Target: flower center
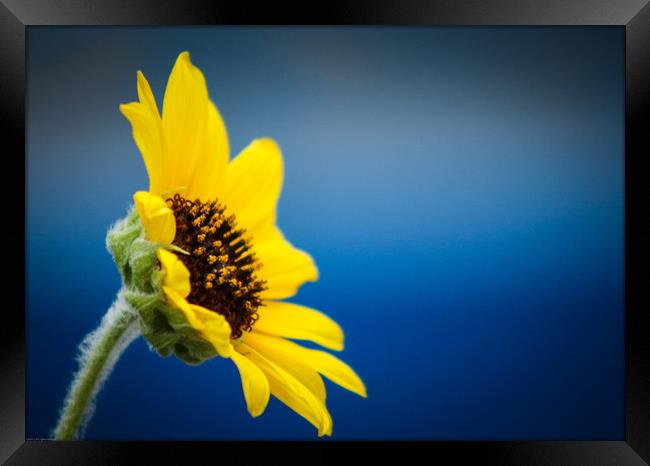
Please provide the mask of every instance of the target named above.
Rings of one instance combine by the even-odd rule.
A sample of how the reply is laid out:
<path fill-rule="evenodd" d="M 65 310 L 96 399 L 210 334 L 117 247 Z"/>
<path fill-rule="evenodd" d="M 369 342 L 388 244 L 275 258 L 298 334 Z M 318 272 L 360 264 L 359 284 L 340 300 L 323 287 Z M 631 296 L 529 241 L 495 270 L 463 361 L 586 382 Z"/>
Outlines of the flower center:
<path fill-rule="evenodd" d="M 173 211 L 176 221 L 176 233 L 173 244 L 190 253 L 177 255 L 190 272 L 191 291 L 187 299 L 191 303 L 196 304 L 223 315 L 230 324 L 232 331 L 231 338 L 235 339 L 240 337 L 244 331 L 250 331 L 257 318 L 257 309 L 263 303 L 260 294 L 265 288 L 265 282 L 258 279 L 255 273 L 261 265 L 252 252 L 250 238 L 243 237 L 245 230 L 237 227 L 235 215 L 225 216 L 225 206 L 217 201 L 202 202 L 198 199 L 191 201 L 177 194 L 166 200 L 167 204 Z"/>

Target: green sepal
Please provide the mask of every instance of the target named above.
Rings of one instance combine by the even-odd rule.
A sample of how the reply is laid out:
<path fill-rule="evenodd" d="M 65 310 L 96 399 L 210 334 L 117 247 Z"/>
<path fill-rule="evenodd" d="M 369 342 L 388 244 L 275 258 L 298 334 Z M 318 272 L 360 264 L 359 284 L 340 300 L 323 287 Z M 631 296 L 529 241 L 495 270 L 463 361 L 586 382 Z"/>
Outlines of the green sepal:
<path fill-rule="evenodd" d="M 141 333 L 157 353 L 162 356 L 176 355 L 180 359 L 189 364 L 199 364 L 218 355 L 212 344 L 203 339 L 201 335 L 189 324 L 181 311 L 168 305 L 163 301 L 161 296 L 146 296 L 142 294 L 127 293 L 126 298 L 130 303 L 140 303 Z"/>
<path fill-rule="evenodd" d="M 136 238 L 144 236 L 143 227 L 135 209 L 131 208 L 126 218 L 120 220 L 113 225 L 109 230 L 106 237 L 106 245 L 114 260 L 122 277 L 124 285 L 128 286 L 131 284 L 132 272 L 129 262 L 130 252 L 130 246 Z"/>
<path fill-rule="evenodd" d="M 132 286 L 139 290 L 152 292 L 154 288 L 152 281 L 152 275 L 155 269 L 158 268 L 158 259 L 156 253 L 159 246 L 146 240 L 142 236 L 134 239 L 130 246 L 129 257 L 129 264 L 132 275 Z"/>

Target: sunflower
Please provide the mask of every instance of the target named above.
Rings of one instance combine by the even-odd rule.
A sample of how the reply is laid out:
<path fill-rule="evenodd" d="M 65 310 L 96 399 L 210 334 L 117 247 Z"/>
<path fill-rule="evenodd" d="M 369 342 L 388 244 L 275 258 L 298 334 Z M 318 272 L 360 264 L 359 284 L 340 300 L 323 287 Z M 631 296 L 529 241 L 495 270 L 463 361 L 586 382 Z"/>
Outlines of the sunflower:
<path fill-rule="evenodd" d="M 137 72 L 137 90 L 139 101 L 121 105 L 120 110 L 131 124 L 135 142 L 142 155 L 149 178 L 149 190 L 134 193 L 134 204 L 145 231 L 145 240 L 156 244 L 165 300 L 219 356 L 231 359 L 238 369 L 248 411 L 254 418 L 264 412 L 271 394 L 314 425 L 319 436 L 332 434 L 332 420 L 326 405 L 326 390 L 321 376 L 365 398 L 366 390 L 361 379 L 349 366 L 328 352 L 302 346 L 291 340 L 307 340 L 331 350 L 343 350 L 343 333 L 339 325 L 318 310 L 281 300 L 293 297 L 304 282 L 318 280 L 318 271 L 312 258 L 286 240 L 276 223 L 276 207 L 283 181 L 283 161 L 279 145 L 270 138 L 254 139 L 235 159 L 229 160 L 229 143 L 225 126 L 218 110 L 209 98 L 204 76 L 191 62 L 187 51 L 177 57 L 166 87 L 161 116 L 149 84 L 141 71 Z"/>

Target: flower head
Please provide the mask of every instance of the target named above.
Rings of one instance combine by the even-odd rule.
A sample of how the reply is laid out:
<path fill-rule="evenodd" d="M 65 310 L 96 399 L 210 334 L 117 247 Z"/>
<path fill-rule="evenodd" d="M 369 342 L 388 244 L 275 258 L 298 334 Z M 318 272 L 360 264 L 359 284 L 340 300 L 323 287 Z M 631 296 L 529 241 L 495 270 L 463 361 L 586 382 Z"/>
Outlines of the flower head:
<path fill-rule="evenodd" d="M 318 428 L 319 435 L 332 435 L 332 421 L 325 402 L 326 392 L 321 375 L 351 391 L 365 397 L 367 392 L 362 381 L 350 367 L 328 352 L 303 347 L 291 340 L 309 340 L 329 349 L 339 351 L 343 349 L 343 331 L 333 320 L 316 310 L 281 300 L 294 296 L 303 283 L 317 280 L 318 272 L 313 260 L 308 254 L 289 243 L 276 225 L 276 207 L 283 180 L 283 161 L 279 145 L 270 138 L 255 139 L 234 160 L 229 160 L 229 143 L 224 123 L 215 105 L 210 101 L 203 73 L 192 64 L 188 52 L 182 52 L 177 59 L 168 81 L 161 116 L 147 80 L 141 72 L 137 73 L 138 102 L 120 105 L 120 110 L 132 125 L 133 137 L 142 155 L 149 177 L 149 190 L 134 193 L 135 209 L 109 233 L 107 241 L 128 289 L 127 298 L 140 311 L 142 334 L 161 355 L 174 355 L 189 363 L 199 363 L 216 356 L 230 358 L 238 368 L 249 413 L 253 416 L 263 414 L 271 393 Z"/>

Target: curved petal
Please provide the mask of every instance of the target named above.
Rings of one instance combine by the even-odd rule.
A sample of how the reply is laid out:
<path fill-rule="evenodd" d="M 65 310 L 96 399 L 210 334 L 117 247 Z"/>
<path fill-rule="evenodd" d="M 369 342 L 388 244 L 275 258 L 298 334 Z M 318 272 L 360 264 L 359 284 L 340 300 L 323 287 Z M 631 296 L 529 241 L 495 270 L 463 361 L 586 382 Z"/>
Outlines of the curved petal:
<path fill-rule="evenodd" d="M 202 323 L 201 334 L 209 341 L 210 341 L 219 354 L 223 357 L 230 357 L 234 351 L 230 339 L 231 333 L 231 329 L 230 325 L 223 315 L 217 313 L 198 305 L 188 304 L 199 321 Z"/>
<path fill-rule="evenodd" d="M 323 351 L 306 348 L 285 339 L 259 334 L 255 336 L 253 332 L 246 336 L 246 342 L 268 357 L 267 354 L 280 355 L 292 360 L 294 364 L 301 364 L 310 367 L 340 386 L 363 397 L 367 397 L 365 385 L 358 375 L 346 364 L 333 355 Z"/>
<path fill-rule="evenodd" d="M 230 341 L 231 329 L 229 324 L 222 315 L 210 311 L 202 307 L 190 303 L 175 290 L 167 286 L 163 286 L 163 290 L 170 303 L 174 307 L 182 312 L 190 326 L 199 332 L 201 336 L 211 343 L 220 356 L 225 357 L 231 357 L 234 352 Z"/>
<path fill-rule="evenodd" d="M 264 411 L 268 403 L 270 396 L 270 389 L 269 382 L 267 378 L 260 368 L 259 368 L 245 356 L 233 350 L 231 357 L 237 368 L 240 374 L 244 395 L 249 413 L 254 417 L 261 415 Z"/>
<path fill-rule="evenodd" d="M 162 187 L 166 184 L 164 159 L 165 155 L 163 130 L 159 113 L 150 86 L 142 73 L 137 71 L 137 86 L 139 101 L 120 105 L 120 111 L 131 124 L 133 137 L 142 156 L 149 176 L 150 185 L 149 189 L 151 193 L 160 194 Z"/>
<path fill-rule="evenodd" d="M 172 289 L 182 297 L 188 296 L 191 290 L 190 279 L 190 275 L 189 271 L 180 259 L 173 253 L 161 248 L 157 249 L 157 255 L 164 273 L 163 286 Z"/>
<path fill-rule="evenodd" d="M 198 317 L 185 298 L 172 288 L 163 285 L 163 290 L 167 298 L 172 306 L 181 311 L 185 316 L 191 327 L 199 331 L 203 329 L 204 326 L 202 321 Z"/>
<path fill-rule="evenodd" d="M 276 207 L 283 181 L 283 164 L 281 152 L 277 144 L 270 137 L 253 140 L 228 166 L 222 187 L 218 190 L 218 194 L 225 204 L 229 211 L 235 213 L 239 224 L 246 229 L 248 233 L 255 236 L 258 229 L 263 226 L 273 225 L 275 221 Z"/>
<path fill-rule="evenodd" d="M 201 71 L 192 64 L 188 52 L 182 52 L 178 57 L 168 80 L 163 103 L 162 126 L 164 131 L 166 154 L 166 171 L 168 175 L 166 190 L 175 190 L 183 188 L 183 196 L 191 199 L 200 198 L 205 199 L 219 182 L 225 172 L 228 160 L 229 146 L 225 126 L 215 106 L 210 102 L 204 77 Z"/>
<path fill-rule="evenodd" d="M 148 240 L 156 243 L 169 244 L 174 240 L 176 229 L 176 222 L 173 212 L 160 197 L 143 191 L 135 192 L 133 197 L 135 205 L 145 230 L 145 235 Z"/>
<path fill-rule="evenodd" d="M 322 379 L 316 370 L 311 366 L 295 356 L 286 345 L 282 344 L 283 339 L 265 336 L 254 331 L 245 335 L 244 341 L 265 357 L 292 375 L 313 393 L 323 402 L 326 400 L 326 390 Z M 278 345 L 276 340 L 281 340 Z"/>
<path fill-rule="evenodd" d="M 344 335 L 340 326 L 334 321 L 323 313 L 307 307 L 291 303 L 271 301 L 266 301 L 265 305 L 258 309 L 258 318 L 254 327 L 255 332 L 261 332 L 272 335 L 295 339 L 311 341 L 332 350 L 341 351 L 344 346 Z"/>
<path fill-rule="evenodd" d="M 267 378 L 273 395 L 307 420 L 318 429 L 318 436 L 332 435 L 332 419 L 324 403 L 312 392 L 289 373 L 263 356 L 253 348 L 242 342 L 237 349 L 263 371 Z"/>
<path fill-rule="evenodd" d="M 265 279 L 267 288 L 261 295 L 266 299 L 284 299 L 294 296 L 301 285 L 308 281 L 316 281 L 318 277 L 318 270 L 311 256 L 305 252 L 296 248 L 284 238 L 283 233 L 273 225 L 253 237 L 253 249 L 262 266 L 258 273 L 260 278 Z"/>

